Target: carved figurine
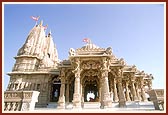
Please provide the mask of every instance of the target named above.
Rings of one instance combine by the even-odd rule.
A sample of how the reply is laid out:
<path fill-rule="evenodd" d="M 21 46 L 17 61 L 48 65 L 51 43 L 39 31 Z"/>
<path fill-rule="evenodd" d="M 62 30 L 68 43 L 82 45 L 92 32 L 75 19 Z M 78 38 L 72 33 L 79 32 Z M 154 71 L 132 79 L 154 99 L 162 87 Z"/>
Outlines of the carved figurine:
<path fill-rule="evenodd" d="M 69 53 L 70 56 L 75 56 L 75 50 L 72 48 L 70 48 Z"/>

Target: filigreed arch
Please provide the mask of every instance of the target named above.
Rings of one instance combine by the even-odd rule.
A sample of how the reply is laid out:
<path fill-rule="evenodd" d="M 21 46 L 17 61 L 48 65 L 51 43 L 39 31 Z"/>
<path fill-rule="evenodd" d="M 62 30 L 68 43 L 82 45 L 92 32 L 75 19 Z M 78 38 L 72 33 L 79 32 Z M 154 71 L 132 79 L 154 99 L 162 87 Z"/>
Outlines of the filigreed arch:
<path fill-rule="evenodd" d="M 89 100 L 87 98 L 89 97 L 87 97 L 89 93 L 95 94 L 94 95 L 94 99 L 88 101 L 97 101 L 98 101 L 99 95 L 100 82 L 98 81 L 100 81 L 99 76 L 100 78 L 100 75 L 98 71 L 99 70 L 83 70 L 81 73 L 81 77 L 82 91 L 83 89 L 82 95 L 84 98 L 85 103 L 87 101 Z"/>

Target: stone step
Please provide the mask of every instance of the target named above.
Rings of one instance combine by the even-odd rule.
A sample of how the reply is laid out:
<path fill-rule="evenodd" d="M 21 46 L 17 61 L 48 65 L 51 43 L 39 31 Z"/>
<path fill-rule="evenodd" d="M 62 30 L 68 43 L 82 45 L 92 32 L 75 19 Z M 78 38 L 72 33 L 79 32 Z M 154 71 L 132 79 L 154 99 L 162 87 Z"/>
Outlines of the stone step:
<path fill-rule="evenodd" d="M 126 108 L 137 108 L 144 109 L 142 108 L 146 109 L 150 109 L 153 110 L 154 108 L 153 102 L 126 102 Z M 101 106 L 100 102 L 84 102 L 83 108 L 86 109 L 100 109 L 100 104 Z M 57 108 L 58 107 L 58 103 L 54 102 L 50 102 L 49 104 L 48 102 L 47 108 Z M 66 109 L 72 109 L 73 107 L 73 103 L 66 103 L 65 106 Z M 112 106 L 112 108 L 119 108 L 119 103 L 114 103 L 113 101 Z"/>
<path fill-rule="evenodd" d="M 99 109 L 100 107 L 100 102 L 84 102 L 84 108 L 89 109 L 97 109 L 95 108 Z"/>
<path fill-rule="evenodd" d="M 129 108 L 139 108 L 150 109 L 154 109 L 154 107 L 153 102 L 126 102 L 126 107 Z"/>
<path fill-rule="evenodd" d="M 49 104 L 48 102 L 47 108 L 57 108 L 58 104 L 55 102 L 50 102 Z"/>

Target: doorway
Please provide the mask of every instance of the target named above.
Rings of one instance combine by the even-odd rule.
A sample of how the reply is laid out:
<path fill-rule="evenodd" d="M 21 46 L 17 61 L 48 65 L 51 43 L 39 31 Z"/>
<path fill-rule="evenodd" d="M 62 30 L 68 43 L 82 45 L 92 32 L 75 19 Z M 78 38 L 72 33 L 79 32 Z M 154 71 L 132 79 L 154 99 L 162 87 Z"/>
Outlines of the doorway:
<path fill-rule="evenodd" d="M 61 81 L 60 80 L 58 76 L 54 76 L 52 79 L 51 86 L 50 98 L 50 102 L 58 102 L 60 94 Z"/>
<path fill-rule="evenodd" d="M 99 97 L 98 93 L 98 89 L 97 82 L 95 81 L 91 82 L 87 82 L 85 86 L 84 93 L 85 91 L 84 96 L 84 102 L 97 102 Z"/>
<path fill-rule="evenodd" d="M 60 94 L 60 91 L 61 83 L 53 83 L 52 88 L 53 88 L 52 91 L 52 95 L 51 102 L 58 102 Z"/>

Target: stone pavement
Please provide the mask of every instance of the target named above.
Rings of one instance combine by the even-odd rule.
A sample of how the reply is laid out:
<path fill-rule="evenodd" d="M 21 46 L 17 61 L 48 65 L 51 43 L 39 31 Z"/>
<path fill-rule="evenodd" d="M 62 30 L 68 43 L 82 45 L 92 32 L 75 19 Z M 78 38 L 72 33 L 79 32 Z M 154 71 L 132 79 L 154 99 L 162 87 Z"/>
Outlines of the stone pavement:
<path fill-rule="evenodd" d="M 58 109 L 56 105 L 53 105 L 53 103 L 48 107 L 50 108 L 35 108 L 35 110 L 31 112 L 37 112 L 42 113 L 40 112 L 47 113 L 149 113 L 147 112 L 151 113 L 156 112 L 161 113 L 159 112 L 164 113 L 164 111 L 156 110 L 155 109 L 152 102 L 141 102 L 137 103 L 133 102 L 127 102 L 126 104 L 127 106 L 123 108 L 119 108 L 118 105 L 118 103 L 113 103 L 113 104 L 112 108 L 108 108 L 102 109 L 99 108 L 99 104 L 93 103 L 86 103 L 84 104 L 84 108 L 78 109 L 74 109 L 72 105 L 72 103 L 71 103 L 67 105 L 66 104 L 66 109 Z"/>

